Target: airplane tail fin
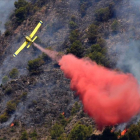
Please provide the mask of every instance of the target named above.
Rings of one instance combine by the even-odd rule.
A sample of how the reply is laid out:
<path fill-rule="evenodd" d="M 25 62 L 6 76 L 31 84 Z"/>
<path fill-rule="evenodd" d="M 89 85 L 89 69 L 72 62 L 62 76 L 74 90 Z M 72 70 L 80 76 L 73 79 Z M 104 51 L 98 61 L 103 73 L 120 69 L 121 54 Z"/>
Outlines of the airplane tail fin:
<path fill-rule="evenodd" d="M 32 44 L 37 38 L 37 36 L 35 36 L 32 41 L 27 47 L 28 49 Z"/>

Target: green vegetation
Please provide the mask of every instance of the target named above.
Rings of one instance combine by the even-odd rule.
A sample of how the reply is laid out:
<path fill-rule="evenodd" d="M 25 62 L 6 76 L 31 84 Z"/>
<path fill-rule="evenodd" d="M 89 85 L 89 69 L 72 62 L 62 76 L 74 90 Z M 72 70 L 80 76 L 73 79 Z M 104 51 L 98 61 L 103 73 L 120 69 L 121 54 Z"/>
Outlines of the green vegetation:
<path fill-rule="evenodd" d="M 20 97 L 22 100 L 25 100 L 27 96 L 27 92 L 23 92 Z"/>
<path fill-rule="evenodd" d="M 117 136 L 118 134 L 113 132 L 112 134 L 111 132 L 111 128 L 110 127 L 106 127 L 101 136 L 99 136 L 99 140 L 117 140 Z"/>
<path fill-rule="evenodd" d="M 16 10 L 15 8 L 15 12 L 14 14 L 16 18 L 16 19 L 17 20 L 13 21 L 19 25 L 28 17 L 32 15 L 43 6 L 44 6 L 44 4 L 48 3 L 48 1 L 42 0 L 31 0 L 31 2 L 27 2 L 26 0 L 19 0 L 14 3 Z M 32 4 L 33 3 L 35 4 Z"/>
<path fill-rule="evenodd" d="M 60 137 L 60 136 L 64 131 L 64 130 L 63 126 L 57 123 L 55 123 L 51 130 L 50 134 L 51 134 L 52 139 L 56 139 L 56 138 Z"/>
<path fill-rule="evenodd" d="M 8 76 L 4 76 L 2 79 L 2 84 L 6 84 L 9 80 Z"/>
<path fill-rule="evenodd" d="M 114 20 L 111 26 L 112 32 L 117 33 L 119 29 L 119 24 L 117 20 Z"/>
<path fill-rule="evenodd" d="M 76 29 L 77 25 L 74 21 L 70 21 L 69 24 L 70 29 L 73 29 L 71 30 Z"/>
<path fill-rule="evenodd" d="M 98 38 L 97 40 L 97 44 L 99 44 L 101 48 L 107 47 L 106 46 L 106 41 L 102 38 Z"/>
<path fill-rule="evenodd" d="M 90 58 L 92 60 L 96 61 L 97 64 L 100 64 L 108 67 L 109 66 L 108 62 L 109 63 L 107 58 L 106 55 L 107 51 L 105 47 L 102 48 L 99 44 L 95 44 L 93 45 L 92 45 L 87 55 L 86 56 Z"/>
<path fill-rule="evenodd" d="M 7 121 L 8 119 L 8 114 L 6 112 L 1 115 L 0 116 L 0 122 L 2 123 Z"/>
<path fill-rule="evenodd" d="M 71 46 L 69 46 L 71 47 L 67 49 L 67 54 L 70 53 L 71 53 L 80 58 L 82 58 L 83 57 L 84 49 L 82 46 L 82 44 L 79 40 L 75 40 L 77 41 L 73 42 Z"/>
<path fill-rule="evenodd" d="M 25 0 L 19 0 L 14 3 L 16 9 L 15 10 L 16 21 L 19 25 L 20 24 L 26 19 L 28 12 L 28 2 Z"/>
<path fill-rule="evenodd" d="M 95 13 L 95 17 L 97 21 L 102 22 L 106 22 L 107 21 L 114 16 L 114 4 L 109 4 L 109 6 L 104 8 L 102 8 L 96 11 Z"/>
<path fill-rule="evenodd" d="M 139 140 L 140 138 L 140 123 L 137 124 L 139 125 L 132 124 L 128 131 L 126 135 L 127 139 L 128 140 L 132 140 L 130 139 L 135 140 Z M 121 139 L 122 140 L 124 140 L 125 137 Z"/>
<path fill-rule="evenodd" d="M 62 114 L 60 114 L 59 119 L 59 121 L 62 126 L 66 126 L 68 122 L 64 115 Z"/>
<path fill-rule="evenodd" d="M 19 78 L 18 77 L 18 75 L 19 73 L 17 68 L 13 68 L 9 73 L 9 77 L 13 79 Z"/>
<path fill-rule="evenodd" d="M 12 89 L 11 87 L 7 87 L 5 90 L 5 94 L 9 95 L 10 94 L 11 94 L 13 90 Z"/>
<path fill-rule="evenodd" d="M 92 133 L 92 127 L 91 126 L 87 126 L 77 123 L 71 131 L 69 135 L 68 136 L 69 140 L 86 140 Z"/>
<path fill-rule="evenodd" d="M 9 36 L 10 34 L 11 36 L 11 32 L 8 30 L 6 30 L 5 33 L 5 37 Z"/>
<path fill-rule="evenodd" d="M 7 114 L 9 114 L 13 113 L 16 109 L 16 103 L 13 103 L 12 101 L 8 101 L 10 102 L 7 102 L 6 110 Z"/>
<path fill-rule="evenodd" d="M 45 61 L 50 61 L 51 59 L 47 54 L 43 53 L 41 53 L 43 54 L 39 57 Z"/>
<path fill-rule="evenodd" d="M 95 24 L 91 24 L 88 29 L 87 36 L 90 43 L 96 43 L 98 35 L 98 28 Z"/>
<path fill-rule="evenodd" d="M 26 131 L 25 131 L 23 132 L 22 133 L 20 139 L 21 140 L 28 140 L 28 135 Z"/>
<path fill-rule="evenodd" d="M 76 42 L 74 41 L 79 40 L 79 31 L 77 30 L 72 30 L 70 34 L 70 37 L 69 38 L 71 43 Z"/>
<path fill-rule="evenodd" d="M 75 102 L 74 106 L 73 106 L 71 111 L 71 115 L 75 115 L 80 109 L 80 104 L 79 106 L 78 102 Z"/>
<path fill-rule="evenodd" d="M 29 137 L 33 139 L 31 140 L 37 140 L 37 135 L 38 137 L 36 130 L 35 130 L 29 134 Z"/>
<path fill-rule="evenodd" d="M 45 62 L 40 58 L 36 58 L 36 59 L 28 61 L 28 69 L 31 75 L 32 74 L 37 74 L 41 72 L 42 70 L 40 68 Z"/>
<path fill-rule="evenodd" d="M 90 0 L 80 0 L 80 6 L 79 4 L 80 9 L 79 10 L 81 14 L 81 18 L 82 17 L 86 15 L 86 12 L 88 8 L 91 4 Z"/>
<path fill-rule="evenodd" d="M 16 0 L 14 4 L 17 9 L 18 9 L 27 5 L 29 3 L 25 0 L 18 0 L 17 2 Z"/>

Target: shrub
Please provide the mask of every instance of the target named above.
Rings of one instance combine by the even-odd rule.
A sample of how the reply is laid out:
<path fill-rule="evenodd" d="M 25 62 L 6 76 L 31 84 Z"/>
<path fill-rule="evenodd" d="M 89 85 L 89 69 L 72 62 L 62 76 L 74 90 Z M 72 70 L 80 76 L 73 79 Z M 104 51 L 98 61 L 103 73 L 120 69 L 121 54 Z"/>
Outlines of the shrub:
<path fill-rule="evenodd" d="M 105 7 L 107 8 L 102 8 L 96 11 L 95 14 L 96 20 L 101 22 L 106 21 L 110 19 L 110 12 L 109 7 Z"/>
<path fill-rule="evenodd" d="M 97 31 L 98 27 L 96 26 L 97 25 L 91 24 L 88 29 L 87 35 L 88 39 L 89 42 L 92 43 L 96 43 L 98 34 L 98 29 Z"/>
<path fill-rule="evenodd" d="M 74 21 L 70 21 L 69 24 L 70 29 L 76 29 L 77 25 Z"/>
<path fill-rule="evenodd" d="M 92 60 L 96 61 L 97 64 L 99 64 L 103 65 L 107 67 L 109 67 L 109 63 L 107 55 L 107 51 L 105 47 L 102 48 L 99 44 L 96 44 L 92 45 L 87 55 L 87 57 L 88 57 Z"/>
<path fill-rule="evenodd" d="M 13 113 L 16 109 L 16 104 L 14 103 L 11 102 L 13 101 L 9 101 L 8 103 L 7 101 L 6 112 L 9 114 Z"/>
<path fill-rule="evenodd" d="M 80 104 L 79 106 L 78 102 L 75 102 L 75 103 L 71 111 L 71 115 L 73 115 L 77 112 L 78 112 L 80 108 Z"/>
<path fill-rule="evenodd" d="M 28 140 L 28 135 L 26 131 L 25 131 L 23 132 L 22 133 L 20 139 L 21 140 Z"/>
<path fill-rule="evenodd" d="M 30 132 L 30 137 L 32 138 L 36 138 L 37 137 L 37 133 L 35 129 L 31 134 Z"/>
<path fill-rule="evenodd" d="M 5 33 L 5 37 L 9 36 L 10 34 L 11 36 L 11 32 L 8 30 L 6 30 Z"/>
<path fill-rule="evenodd" d="M 129 140 L 139 140 L 140 138 L 140 126 L 138 125 L 132 124 L 128 131 L 128 134 L 127 135 Z"/>
<path fill-rule="evenodd" d="M 9 77 L 13 79 L 19 78 L 18 77 L 18 75 L 19 73 L 17 68 L 13 68 L 9 73 Z"/>
<path fill-rule="evenodd" d="M 106 42 L 103 38 L 99 38 L 98 40 L 97 38 L 97 45 L 98 43 L 101 48 L 107 47 L 106 46 Z"/>
<path fill-rule="evenodd" d="M 60 114 L 59 119 L 59 123 L 60 121 L 61 125 L 65 126 L 67 124 L 67 120 L 63 114 Z"/>
<path fill-rule="evenodd" d="M 59 136 L 63 133 L 64 129 L 60 124 L 56 123 L 55 123 L 51 130 L 50 134 L 51 134 L 52 139 L 56 139 L 57 137 L 61 137 Z"/>
<path fill-rule="evenodd" d="M 83 2 L 85 3 L 81 3 L 80 8 L 80 12 L 82 17 L 85 16 L 88 6 L 88 2 Z"/>
<path fill-rule="evenodd" d="M 13 91 L 11 87 L 7 87 L 5 90 L 5 94 L 9 94 L 8 95 L 12 93 L 12 91 Z"/>
<path fill-rule="evenodd" d="M 114 20 L 111 26 L 112 32 L 116 33 L 117 31 L 118 33 L 119 25 L 119 24 L 117 20 Z"/>
<path fill-rule="evenodd" d="M 119 140 L 117 138 L 117 134 L 111 132 L 111 128 L 110 127 L 106 127 L 103 132 L 101 136 L 101 139 L 104 140 Z"/>
<path fill-rule="evenodd" d="M 75 22 L 76 20 L 76 18 L 73 14 L 71 17 L 71 21 Z"/>
<path fill-rule="evenodd" d="M 36 58 L 36 59 L 28 61 L 28 69 L 31 74 L 37 74 L 41 72 L 40 66 L 41 67 L 45 62 L 40 58 Z"/>
<path fill-rule="evenodd" d="M 19 1 L 15 1 L 14 6 L 15 4 L 15 8 L 20 9 L 18 8 L 23 7 L 27 5 L 29 3 L 25 0 L 17 0 Z"/>
<path fill-rule="evenodd" d="M 52 59 L 47 55 L 48 54 L 42 53 L 41 57 L 44 61 L 48 61 Z"/>
<path fill-rule="evenodd" d="M 68 49 L 67 50 L 67 54 L 70 53 L 71 53 L 80 58 L 83 57 L 84 48 L 82 47 L 82 43 L 78 40 L 76 40 L 76 41 L 72 43 L 71 47 Z"/>
<path fill-rule="evenodd" d="M 17 23 L 20 24 L 26 19 L 27 11 L 26 7 L 20 7 L 20 8 L 16 10 L 15 14 Z"/>
<path fill-rule="evenodd" d="M 86 140 L 92 133 L 92 127 L 91 126 L 87 126 L 80 124 L 77 123 L 71 131 L 68 137 L 69 139 L 70 140 Z"/>
<path fill-rule="evenodd" d="M 27 96 L 27 92 L 23 92 L 20 97 L 21 97 L 22 100 L 25 100 Z"/>
<path fill-rule="evenodd" d="M 2 79 L 2 84 L 6 84 L 9 80 L 8 76 L 4 76 Z"/>
<path fill-rule="evenodd" d="M 6 112 L 1 115 L 0 116 L 0 122 L 2 123 L 7 121 L 8 120 L 8 116 Z"/>
<path fill-rule="evenodd" d="M 79 40 L 79 31 L 77 30 L 73 30 L 72 32 L 71 30 L 70 37 L 69 38 L 71 43 L 72 43 L 77 40 Z"/>

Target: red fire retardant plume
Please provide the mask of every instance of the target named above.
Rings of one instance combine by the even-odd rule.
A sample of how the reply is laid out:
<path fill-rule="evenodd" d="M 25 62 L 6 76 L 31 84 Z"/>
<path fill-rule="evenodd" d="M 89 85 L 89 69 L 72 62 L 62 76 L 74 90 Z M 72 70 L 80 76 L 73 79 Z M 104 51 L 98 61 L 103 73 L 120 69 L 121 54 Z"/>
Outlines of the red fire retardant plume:
<path fill-rule="evenodd" d="M 83 103 L 84 107 L 84 111 L 94 119 L 99 129 L 101 129 L 105 126 L 115 125 L 121 123 L 129 121 L 133 116 L 139 113 L 140 107 L 140 103 L 139 86 L 137 80 L 131 75 L 133 74 L 125 74 L 123 73 L 110 70 L 98 65 L 94 62 L 88 60 L 80 59 L 79 59 L 72 55 L 65 55 L 59 60 L 59 64 L 61 69 L 64 73 L 67 78 L 71 79 L 71 89 L 76 91 Z"/>

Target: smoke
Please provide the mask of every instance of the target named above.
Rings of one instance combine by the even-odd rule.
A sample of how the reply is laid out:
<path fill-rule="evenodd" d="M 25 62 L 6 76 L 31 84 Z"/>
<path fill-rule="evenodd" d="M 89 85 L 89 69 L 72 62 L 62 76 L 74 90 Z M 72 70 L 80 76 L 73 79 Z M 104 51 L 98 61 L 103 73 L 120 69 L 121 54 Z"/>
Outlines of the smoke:
<path fill-rule="evenodd" d="M 35 48 L 36 47 L 41 51 L 45 53 L 51 58 L 56 61 L 60 61 L 59 60 L 62 56 L 62 55 L 55 51 L 54 51 L 47 49 L 42 48 L 41 46 L 35 43 L 34 44 Z"/>
<path fill-rule="evenodd" d="M 120 2 L 119 9 L 117 6 L 116 11 L 117 19 L 120 25 L 120 32 L 113 36 L 110 36 L 108 40 L 107 39 L 107 43 L 110 49 L 108 49 L 109 53 L 110 53 L 110 57 L 113 57 L 115 53 L 118 56 L 113 60 L 116 61 L 116 68 L 118 68 L 125 73 L 131 73 L 137 79 L 139 84 L 140 84 L 140 71 L 139 73 L 140 65 L 140 55 L 139 57 L 140 51 L 140 45 L 139 47 L 140 42 L 139 40 L 140 36 L 139 31 L 140 33 L 140 28 L 139 24 L 140 20 L 140 14 L 139 10 L 140 2 L 137 0 L 130 0 L 128 1 L 124 0 Z M 124 127 L 128 127 L 132 124 L 136 124 L 139 121 L 140 115 L 139 113 L 138 115 L 133 117 L 129 122 L 121 124 L 116 128 L 122 130 L 126 128 Z M 112 52 L 112 53 L 109 52 L 113 51 Z"/>
<path fill-rule="evenodd" d="M 13 11 L 14 7 L 14 2 L 17 0 L 0 0 L 0 18 L 1 16 L 0 21 L 0 31 L 3 33 L 5 30 L 5 24 L 9 17 L 11 12 Z"/>
<path fill-rule="evenodd" d="M 98 65 L 94 62 L 92 62 L 88 60 L 83 59 L 79 59 L 75 57 L 72 55 L 66 55 L 62 57 L 62 58 L 59 62 L 61 69 L 64 73 L 66 77 L 71 79 L 71 89 L 76 91 L 83 103 L 85 112 L 87 112 L 95 121 L 99 129 L 101 129 L 105 126 L 115 125 L 121 123 L 129 121 L 134 115 L 138 114 L 140 109 L 140 105 L 139 86 L 136 79 L 130 74 L 127 74 L 115 72 Z"/>

